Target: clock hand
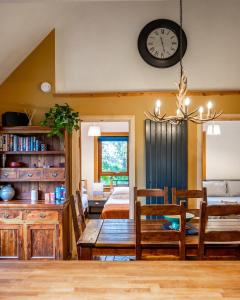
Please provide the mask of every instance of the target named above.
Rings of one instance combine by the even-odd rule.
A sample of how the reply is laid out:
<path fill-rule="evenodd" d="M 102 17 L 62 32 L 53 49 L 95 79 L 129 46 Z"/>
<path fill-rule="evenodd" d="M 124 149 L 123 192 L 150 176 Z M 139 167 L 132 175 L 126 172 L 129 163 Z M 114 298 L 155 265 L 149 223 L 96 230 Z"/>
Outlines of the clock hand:
<path fill-rule="evenodd" d="M 165 50 L 162 38 L 161 36 L 160 38 L 163 49 L 164 54 L 165 52 Z"/>

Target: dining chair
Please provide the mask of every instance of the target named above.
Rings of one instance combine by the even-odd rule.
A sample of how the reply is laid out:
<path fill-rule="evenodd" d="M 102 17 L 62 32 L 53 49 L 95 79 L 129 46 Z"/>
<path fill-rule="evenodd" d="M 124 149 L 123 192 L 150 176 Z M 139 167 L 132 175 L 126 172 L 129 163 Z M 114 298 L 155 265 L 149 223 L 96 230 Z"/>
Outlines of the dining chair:
<path fill-rule="evenodd" d="M 74 232 L 76 245 L 81 235 L 81 231 L 78 223 L 78 219 L 77 214 L 75 200 L 73 195 L 71 195 L 69 199 L 70 199 L 70 204 L 72 217 Z M 80 259 L 80 252 L 78 247 L 77 246 L 77 251 L 78 259 Z"/>
<path fill-rule="evenodd" d="M 234 259 L 240 259 L 240 219 L 236 218 L 236 215 L 240 215 L 240 204 L 216 205 L 209 205 L 203 200 L 200 207 L 200 218 L 199 241 L 198 251 L 200 260 L 207 259 Z M 233 256 L 228 257 L 224 255 L 218 256 L 211 256 L 207 254 L 207 247 L 212 246 L 216 246 L 221 243 L 226 244 L 226 248 L 227 246 L 236 247 Z M 231 218 L 225 219 L 211 219 L 211 223 L 209 223 L 209 218 L 217 216 L 231 216 Z"/>
<path fill-rule="evenodd" d="M 164 202 L 164 204 L 168 204 L 168 187 L 164 187 L 163 189 L 137 189 L 137 187 L 134 187 L 134 200 L 135 204 L 137 202 L 137 198 L 142 196 L 145 197 L 162 197 Z"/>
<path fill-rule="evenodd" d="M 86 226 L 86 220 L 83 207 L 81 196 L 81 194 L 79 190 L 77 190 L 76 193 L 76 202 L 78 209 L 79 214 L 78 215 L 78 223 L 80 228 L 82 232 L 85 230 Z"/>
<path fill-rule="evenodd" d="M 187 211 L 193 213 L 196 217 L 199 216 L 199 209 L 189 209 L 188 206 L 188 199 L 194 199 L 198 198 L 201 199 L 207 203 L 207 190 L 205 187 L 201 190 L 187 190 L 172 188 L 172 202 L 173 204 L 177 204 L 178 200 L 185 200 L 187 204 Z"/>
<path fill-rule="evenodd" d="M 75 208 L 81 206 L 79 203 L 79 198 L 81 203 L 81 197 L 80 199 L 77 192 L 77 196 L 75 198 L 72 194 L 70 197 L 70 204 L 72 216 L 74 232 L 76 245 L 77 249 L 77 255 L 79 260 L 80 258 L 80 250 L 78 246 L 77 247 L 77 243 L 81 236 L 86 226 L 85 219 L 86 218 L 83 218 L 81 213 L 76 211 L 78 210 Z M 84 217 L 84 214 L 83 215 Z"/>
<path fill-rule="evenodd" d="M 184 201 L 181 201 L 180 205 L 172 204 L 160 204 L 142 205 L 138 199 L 135 204 L 135 218 L 136 248 L 136 260 L 144 259 L 148 259 L 165 258 L 169 259 L 172 258 L 184 260 L 185 258 L 185 236 L 186 210 Z M 142 254 L 144 249 L 150 250 L 154 253 L 158 249 L 162 248 L 166 242 L 174 243 L 178 244 L 179 250 L 178 256 L 161 255 L 155 256 L 143 256 Z M 160 219 L 152 220 L 142 219 L 142 217 L 159 216 L 163 216 L 166 215 L 178 215 L 180 219 L 179 222 L 179 230 L 165 229 L 163 228 L 164 220 L 158 220 Z M 149 190 L 135 190 L 136 197 L 141 197 L 152 196 Z"/>

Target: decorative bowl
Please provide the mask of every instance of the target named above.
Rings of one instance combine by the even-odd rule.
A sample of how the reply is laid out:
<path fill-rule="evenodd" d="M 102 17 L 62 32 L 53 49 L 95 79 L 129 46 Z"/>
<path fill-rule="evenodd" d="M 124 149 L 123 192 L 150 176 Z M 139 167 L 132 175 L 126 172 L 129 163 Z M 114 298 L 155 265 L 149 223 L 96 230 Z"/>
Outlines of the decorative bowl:
<path fill-rule="evenodd" d="M 21 162 L 9 162 L 8 165 L 10 168 L 20 168 L 25 166 L 25 163 Z"/>
<path fill-rule="evenodd" d="M 179 230 L 179 222 L 180 216 L 176 215 L 166 215 L 168 216 L 164 216 L 164 219 L 170 222 L 172 224 L 169 227 L 174 230 Z M 193 218 L 194 218 L 195 215 L 191 213 L 186 213 L 186 222 L 188 222 Z"/>

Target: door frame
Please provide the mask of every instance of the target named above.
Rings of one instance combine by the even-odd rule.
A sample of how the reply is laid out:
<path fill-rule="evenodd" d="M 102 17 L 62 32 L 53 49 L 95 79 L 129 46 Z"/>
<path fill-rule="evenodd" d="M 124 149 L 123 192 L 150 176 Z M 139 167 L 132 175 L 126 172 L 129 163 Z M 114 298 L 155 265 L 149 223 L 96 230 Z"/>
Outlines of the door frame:
<path fill-rule="evenodd" d="M 134 218 L 134 188 L 136 183 L 135 174 L 135 116 L 133 115 L 81 115 L 80 129 L 81 131 L 81 122 L 128 122 L 129 124 L 129 179 L 130 201 L 129 218 L 132 219 Z M 81 158 L 78 160 L 80 160 L 79 166 L 80 168 L 79 172 L 80 176 L 80 181 L 81 179 Z M 79 148 L 80 146 L 79 155 L 81 157 L 81 138 L 79 138 L 80 141 Z"/>

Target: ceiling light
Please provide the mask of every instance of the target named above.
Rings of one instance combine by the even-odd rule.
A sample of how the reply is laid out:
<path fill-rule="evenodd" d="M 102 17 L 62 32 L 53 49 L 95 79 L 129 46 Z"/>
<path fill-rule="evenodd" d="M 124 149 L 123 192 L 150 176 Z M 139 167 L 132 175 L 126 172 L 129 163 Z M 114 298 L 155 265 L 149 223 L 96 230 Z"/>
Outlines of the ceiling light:
<path fill-rule="evenodd" d="M 92 137 L 97 136 L 101 136 L 101 130 L 99 126 L 90 126 L 88 130 L 88 136 L 94 136 Z"/>

